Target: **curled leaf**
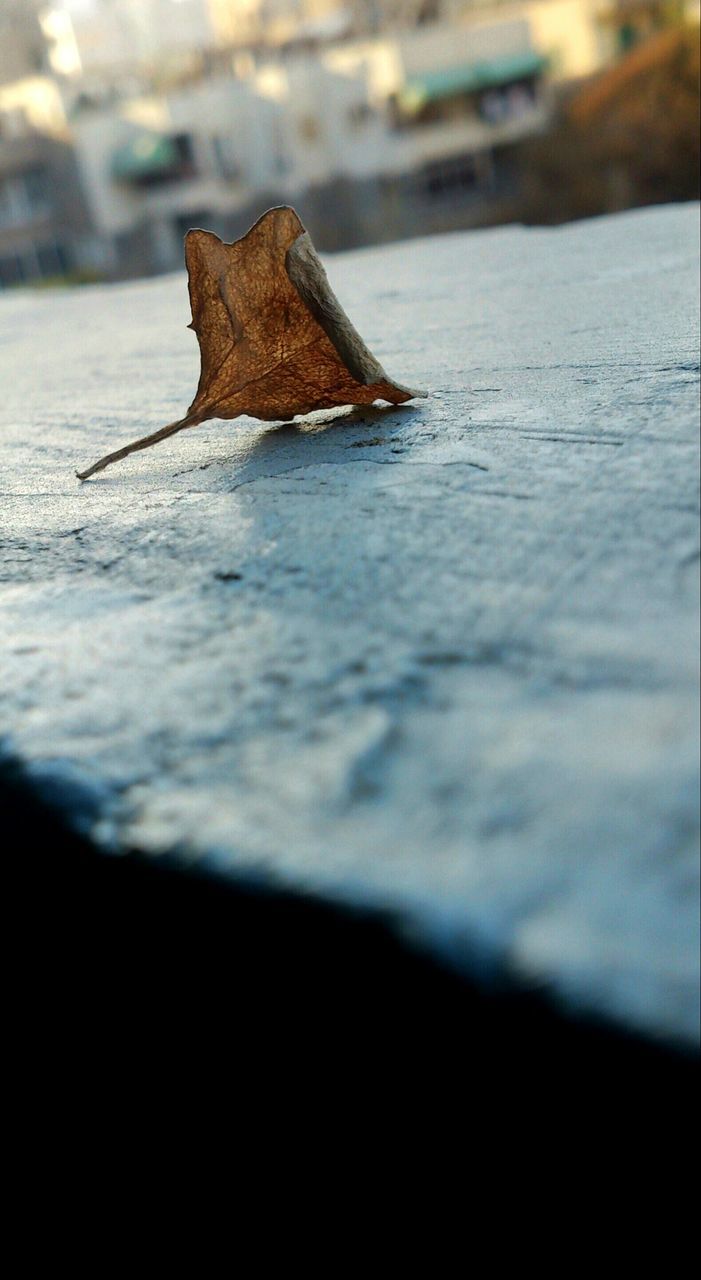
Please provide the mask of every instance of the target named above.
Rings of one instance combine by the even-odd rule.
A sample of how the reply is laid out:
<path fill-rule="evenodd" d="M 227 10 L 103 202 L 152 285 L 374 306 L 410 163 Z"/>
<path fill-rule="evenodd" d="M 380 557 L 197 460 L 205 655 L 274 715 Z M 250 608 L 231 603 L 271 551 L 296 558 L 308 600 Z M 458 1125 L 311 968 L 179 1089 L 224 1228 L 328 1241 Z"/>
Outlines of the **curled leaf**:
<path fill-rule="evenodd" d="M 281 420 L 321 409 L 386 401 L 396 405 L 426 393 L 409 389 L 391 380 L 366 346 L 335 297 L 322 264 L 296 212 L 285 206 L 268 210 L 242 239 L 228 245 L 208 231 L 192 230 L 186 235 L 185 246 L 193 327 L 200 345 L 201 371 L 197 393 L 185 417 L 110 454 L 77 475 L 81 480 L 138 450 L 144 449 L 184 429 L 212 418 L 230 419 L 244 414 L 267 421 Z"/>

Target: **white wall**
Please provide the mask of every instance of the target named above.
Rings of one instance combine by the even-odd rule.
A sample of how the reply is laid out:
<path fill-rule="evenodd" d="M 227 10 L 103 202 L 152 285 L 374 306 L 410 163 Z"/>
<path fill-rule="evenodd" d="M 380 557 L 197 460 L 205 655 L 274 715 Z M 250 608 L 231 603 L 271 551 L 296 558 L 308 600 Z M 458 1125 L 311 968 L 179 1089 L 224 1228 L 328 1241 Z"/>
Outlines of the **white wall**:
<path fill-rule="evenodd" d="M 71 123 L 77 161 L 89 210 L 99 233 L 110 236 L 128 231 L 139 217 L 140 201 L 129 189 L 113 182 L 111 178 L 111 161 L 115 151 L 134 137 L 138 127 L 113 110 L 102 110 L 84 114 Z"/>
<path fill-rule="evenodd" d="M 55 70 L 61 74 L 78 75 L 131 67 L 138 62 L 150 62 L 170 53 L 210 47 L 216 42 L 207 0 L 113 0 L 109 5 L 103 0 L 54 0 L 54 4 L 48 6 L 43 19 L 44 31 L 54 43 L 50 58 Z"/>

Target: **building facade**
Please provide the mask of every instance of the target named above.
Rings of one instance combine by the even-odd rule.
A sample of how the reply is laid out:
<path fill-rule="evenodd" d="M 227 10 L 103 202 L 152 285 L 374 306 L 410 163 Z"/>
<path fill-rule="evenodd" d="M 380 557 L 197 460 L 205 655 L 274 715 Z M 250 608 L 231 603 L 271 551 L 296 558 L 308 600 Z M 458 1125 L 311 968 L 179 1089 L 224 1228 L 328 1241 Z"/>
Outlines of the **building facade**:
<path fill-rule="evenodd" d="M 83 193 L 75 151 L 64 114 L 60 95 L 52 81 L 44 77 L 30 77 L 0 87 L 0 288 L 99 271 L 99 238 L 94 234 Z"/>
<path fill-rule="evenodd" d="M 549 127 L 558 83 L 587 78 L 616 57 L 622 44 L 621 21 L 654 22 L 655 0 L 444 0 L 435 4 L 316 0 L 83 0 L 64 0 L 41 12 L 54 76 L 26 76 L 0 88 L 0 286 L 85 271 L 112 279 L 180 268 L 183 236 L 190 226 L 204 226 L 229 239 L 240 234 L 266 206 L 283 202 L 294 203 L 321 248 L 332 249 L 518 218 L 521 147 Z M 31 40 L 15 50 L 15 70 L 33 56 Z M 12 0 L 0 0 L 0 15 L 9 16 Z"/>

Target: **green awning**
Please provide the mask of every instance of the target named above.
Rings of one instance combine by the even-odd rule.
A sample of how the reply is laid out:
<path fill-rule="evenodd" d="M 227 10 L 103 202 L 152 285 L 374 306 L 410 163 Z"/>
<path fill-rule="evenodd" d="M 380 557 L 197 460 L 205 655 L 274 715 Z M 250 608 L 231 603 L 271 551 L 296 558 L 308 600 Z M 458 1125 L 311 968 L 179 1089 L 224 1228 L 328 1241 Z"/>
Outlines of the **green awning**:
<path fill-rule="evenodd" d="M 136 180 L 153 176 L 164 175 L 176 168 L 179 162 L 179 154 L 175 143 L 169 136 L 146 132 L 137 135 L 128 143 L 119 148 L 112 156 L 111 169 L 113 178 L 119 181 Z"/>
<path fill-rule="evenodd" d="M 402 108 L 411 114 L 416 113 L 430 102 L 451 97 L 458 94 L 474 92 L 531 77 L 543 71 L 547 64 L 547 59 L 534 51 L 527 52 L 427 73 L 409 79 L 399 94 L 399 101 Z"/>

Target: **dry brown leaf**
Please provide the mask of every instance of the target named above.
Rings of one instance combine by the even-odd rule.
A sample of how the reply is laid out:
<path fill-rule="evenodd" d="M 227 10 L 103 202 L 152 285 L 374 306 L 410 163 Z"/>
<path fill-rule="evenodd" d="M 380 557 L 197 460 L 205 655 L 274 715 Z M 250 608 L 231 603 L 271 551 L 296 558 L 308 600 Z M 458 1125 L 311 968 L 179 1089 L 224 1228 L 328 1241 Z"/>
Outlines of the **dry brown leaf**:
<path fill-rule="evenodd" d="M 316 410 L 348 405 L 368 405 L 380 399 L 397 405 L 427 393 L 408 389 L 390 379 L 362 341 L 332 291 L 323 266 L 296 212 L 288 206 L 268 210 L 243 238 L 228 245 L 208 231 L 190 230 L 185 241 L 193 328 L 200 344 L 201 370 L 197 394 L 185 417 L 108 455 L 77 475 L 82 481 L 116 461 L 211 418 L 231 419 L 244 414 L 268 421 L 282 420 Z"/>

